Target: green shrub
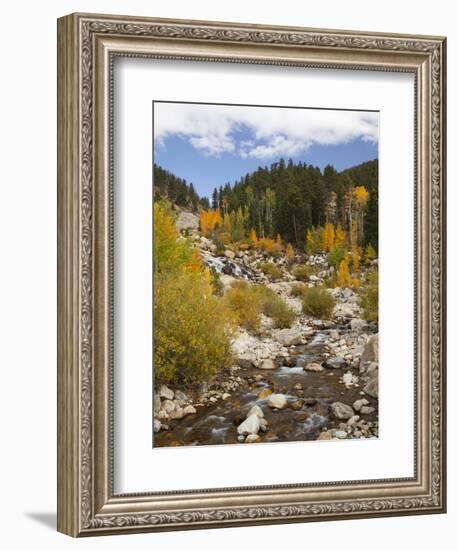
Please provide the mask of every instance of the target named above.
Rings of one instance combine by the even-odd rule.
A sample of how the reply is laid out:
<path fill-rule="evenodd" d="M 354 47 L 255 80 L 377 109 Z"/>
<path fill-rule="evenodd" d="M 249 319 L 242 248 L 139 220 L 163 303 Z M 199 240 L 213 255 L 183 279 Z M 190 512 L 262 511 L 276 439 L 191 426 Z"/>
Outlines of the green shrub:
<path fill-rule="evenodd" d="M 297 283 L 297 284 L 292 285 L 291 290 L 290 292 L 291 296 L 301 298 L 306 291 L 307 289 L 306 285 L 305 285 L 301 283 Z"/>
<path fill-rule="evenodd" d="M 260 266 L 259 266 L 261 270 L 269 279 L 274 280 L 282 279 L 283 273 L 280 267 L 272 263 L 268 262 L 265 262 L 260 264 Z"/>
<path fill-rule="evenodd" d="M 363 311 L 363 318 L 368 321 L 378 322 L 378 270 L 368 274 L 366 283 L 362 289 L 359 303 Z"/>
<path fill-rule="evenodd" d="M 319 287 L 306 288 L 302 296 L 302 306 L 304 314 L 320 319 L 329 319 L 332 315 L 335 304 L 335 299 L 326 289 Z"/>
<path fill-rule="evenodd" d="M 329 265 L 336 267 L 338 267 L 344 259 L 346 255 L 346 251 L 345 248 L 339 245 L 337 245 L 332 246 L 329 252 L 327 257 Z"/>
<path fill-rule="evenodd" d="M 280 296 L 276 296 L 273 299 L 266 301 L 263 307 L 263 313 L 271 317 L 274 323 L 274 328 L 289 328 L 294 322 L 296 318 L 296 314 L 292 309 Z"/>
<path fill-rule="evenodd" d="M 293 276 L 298 280 L 304 282 L 308 282 L 309 278 L 314 272 L 313 268 L 311 266 L 303 265 L 297 265 L 293 268 L 292 272 Z"/>

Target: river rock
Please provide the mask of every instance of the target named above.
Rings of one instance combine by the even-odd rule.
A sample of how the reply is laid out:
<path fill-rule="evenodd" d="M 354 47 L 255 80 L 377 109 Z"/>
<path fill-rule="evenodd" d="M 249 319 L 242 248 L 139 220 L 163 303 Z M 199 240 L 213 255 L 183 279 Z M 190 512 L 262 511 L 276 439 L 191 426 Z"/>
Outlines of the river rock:
<path fill-rule="evenodd" d="M 264 418 L 260 418 L 260 431 L 265 432 L 267 432 L 268 428 L 268 423 L 266 419 Z"/>
<path fill-rule="evenodd" d="M 187 406 L 183 408 L 183 416 L 186 416 L 192 414 L 196 414 L 197 411 L 196 411 L 195 407 L 191 405 L 187 405 Z"/>
<path fill-rule="evenodd" d="M 245 443 L 255 443 L 260 441 L 261 439 L 259 435 L 255 434 L 249 434 L 245 439 Z"/>
<path fill-rule="evenodd" d="M 317 439 L 320 440 L 332 440 L 333 436 L 332 436 L 331 432 L 327 431 L 322 431 L 324 432 L 321 432 Z"/>
<path fill-rule="evenodd" d="M 257 368 L 265 370 L 273 370 L 277 368 L 277 364 L 276 363 L 273 359 L 267 358 L 268 359 L 264 359 L 261 363 L 257 365 Z"/>
<path fill-rule="evenodd" d="M 293 329 L 282 329 L 275 332 L 274 336 L 278 342 L 287 347 L 300 344 L 302 340 L 300 333 Z"/>
<path fill-rule="evenodd" d="M 179 390 L 176 390 L 175 392 L 174 399 L 180 401 L 184 403 L 189 401 L 189 397 L 183 392 Z"/>
<path fill-rule="evenodd" d="M 153 427 L 154 433 L 158 433 L 160 430 L 162 425 L 160 421 L 161 420 L 155 419 L 153 422 Z"/>
<path fill-rule="evenodd" d="M 159 393 L 160 397 L 165 399 L 172 400 L 174 399 L 174 391 L 168 388 L 167 386 L 163 385 L 160 388 Z"/>
<path fill-rule="evenodd" d="M 184 417 L 184 413 L 182 408 L 176 408 L 176 409 L 172 411 L 169 413 L 169 417 L 174 420 L 179 420 L 183 418 Z"/>
<path fill-rule="evenodd" d="M 346 385 L 352 385 L 354 381 L 354 378 L 351 372 L 349 371 L 348 371 L 343 375 L 342 380 L 342 382 Z"/>
<path fill-rule="evenodd" d="M 330 408 L 331 408 L 332 413 L 336 418 L 341 419 L 350 419 L 354 414 L 352 407 L 348 405 L 341 402 L 335 401 L 337 402 L 332 403 Z"/>
<path fill-rule="evenodd" d="M 338 356 L 330 358 L 329 358 L 324 362 L 322 363 L 323 367 L 327 368 L 338 369 L 343 368 L 348 366 L 346 361 L 345 360 L 342 356 Z"/>
<path fill-rule="evenodd" d="M 377 410 L 373 407 L 369 406 L 362 406 L 359 412 L 361 413 L 359 414 L 371 414 Z"/>
<path fill-rule="evenodd" d="M 306 406 L 315 406 L 317 403 L 318 402 L 316 398 L 314 398 L 308 397 L 304 399 L 304 402 Z"/>
<path fill-rule="evenodd" d="M 155 394 L 154 396 L 153 403 L 153 407 L 154 413 L 158 413 L 160 411 L 161 407 L 161 400 L 159 394 Z"/>
<path fill-rule="evenodd" d="M 162 402 L 161 409 L 167 413 L 171 413 L 175 408 L 175 406 L 174 402 L 168 399 L 167 399 Z"/>
<path fill-rule="evenodd" d="M 303 407 L 304 403 L 305 402 L 301 399 L 296 399 L 292 404 L 291 406 L 293 410 L 299 410 Z"/>
<path fill-rule="evenodd" d="M 369 403 L 370 402 L 365 399 L 363 398 L 364 399 L 359 399 L 354 402 L 352 408 L 356 411 L 360 411 L 361 407 L 364 405 L 368 405 Z"/>
<path fill-rule="evenodd" d="M 373 397 L 378 399 L 378 379 L 379 378 L 375 377 L 366 384 L 363 389 L 364 393 L 365 393 Z"/>
<path fill-rule="evenodd" d="M 235 258 L 235 254 L 232 250 L 226 249 L 224 253 L 225 256 L 230 259 L 234 259 Z"/>
<path fill-rule="evenodd" d="M 304 366 L 304 370 L 306 371 L 315 372 L 320 372 L 324 370 L 324 366 L 323 368 L 319 363 L 309 363 Z"/>
<path fill-rule="evenodd" d="M 255 415 L 259 417 L 260 418 L 264 418 L 264 413 L 260 406 L 256 405 L 254 405 L 250 410 L 247 415 L 247 418 L 252 415 Z"/>
<path fill-rule="evenodd" d="M 286 407 L 287 405 L 287 401 L 286 396 L 280 393 L 274 393 L 269 396 L 268 400 L 268 404 L 271 408 L 282 409 Z"/>
<path fill-rule="evenodd" d="M 367 323 L 365 320 L 357 318 L 351 320 L 350 325 L 351 329 L 355 331 L 360 331 L 364 329 L 367 325 Z"/>
<path fill-rule="evenodd" d="M 347 432 L 343 430 L 336 430 L 334 433 L 334 437 L 336 437 L 339 439 L 346 439 L 347 437 Z"/>
<path fill-rule="evenodd" d="M 362 354 L 360 360 L 360 369 L 365 367 L 365 364 L 369 362 L 378 362 L 378 333 L 369 337 L 366 343 Z"/>
<path fill-rule="evenodd" d="M 253 414 L 247 418 L 244 422 L 238 426 L 237 431 L 239 435 L 243 435 L 258 434 L 260 427 L 260 418 Z"/>

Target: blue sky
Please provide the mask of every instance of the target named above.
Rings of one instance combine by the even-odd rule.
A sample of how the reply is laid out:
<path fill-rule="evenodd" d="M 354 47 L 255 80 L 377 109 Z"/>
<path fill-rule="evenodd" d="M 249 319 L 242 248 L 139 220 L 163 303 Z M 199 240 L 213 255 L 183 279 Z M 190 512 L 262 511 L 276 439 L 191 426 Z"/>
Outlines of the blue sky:
<path fill-rule="evenodd" d="M 378 157 L 378 113 L 359 111 L 327 110 L 175 103 L 154 103 L 154 160 L 157 164 L 192 183 L 200 196 L 210 196 L 214 188 L 229 182 L 233 183 L 246 173 L 254 171 L 260 166 L 268 166 L 281 158 L 304 162 L 322 168 L 331 163 L 338 171 Z"/>

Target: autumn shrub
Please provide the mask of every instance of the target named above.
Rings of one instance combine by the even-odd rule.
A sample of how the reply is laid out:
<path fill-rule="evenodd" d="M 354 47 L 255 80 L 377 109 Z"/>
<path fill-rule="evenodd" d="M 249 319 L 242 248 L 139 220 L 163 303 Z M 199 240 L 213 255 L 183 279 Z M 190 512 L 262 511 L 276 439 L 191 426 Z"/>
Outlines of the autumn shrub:
<path fill-rule="evenodd" d="M 254 285 L 250 285 L 244 281 L 237 281 L 225 292 L 223 300 L 226 306 L 233 314 L 236 323 L 246 329 L 251 331 L 255 331 L 259 328 L 261 308 L 262 304 L 261 298 L 251 287 Z"/>
<path fill-rule="evenodd" d="M 346 253 L 346 251 L 344 247 L 340 245 L 335 245 L 331 247 L 329 252 L 327 258 L 329 265 L 333 266 L 334 267 L 338 267 L 343 260 L 344 260 Z"/>
<path fill-rule="evenodd" d="M 283 274 L 283 273 L 280 267 L 270 262 L 265 262 L 260 264 L 260 268 L 263 273 L 272 280 L 277 280 L 282 278 Z"/>
<path fill-rule="evenodd" d="M 293 276 L 298 280 L 303 282 L 307 282 L 308 281 L 310 277 L 314 272 L 313 268 L 311 266 L 303 265 L 297 265 L 293 268 L 292 272 Z"/>
<path fill-rule="evenodd" d="M 378 322 L 378 271 L 368 274 L 365 286 L 361 290 L 361 294 L 359 304 L 363 311 L 363 318 L 368 321 Z"/>
<path fill-rule="evenodd" d="M 192 384 L 207 380 L 215 375 L 219 368 L 229 365 L 232 360 L 230 341 L 231 327 L 230 316 L 226 310 L 222 299 L 214 295 L 214 280 L 209 270 L 202 262 L 198 252 L 187 239 L 181 239 L 176 228 L 173 214 L 167 203 L 154 203 L 154 300 L 153 304 L 154 338 L 154 374 L 156 381 L 163 383 Z"/>
<path fill-rule="evenodd" d="M 335 299 L 326 289 L 319 287 L 306 288 L 306 290 L 302 296 L 302 306 L 304 314 L 321 319 L 329 319 L 332 315 L 335 304 Z"/>
<path fill-rule="evenodd" d="M 156 275 L 154 290 L 154 371 L 156 380 L 163 383 L 188 384 L 197 383 L 212 378 L 220 368 L 231 365 L 230 328 L 227 323 L 227 317 L 222 300 L 213 295 L 213 289 L 209 273 L 189 276 L 186 271 L 173 274 L 162 273 Z"/>

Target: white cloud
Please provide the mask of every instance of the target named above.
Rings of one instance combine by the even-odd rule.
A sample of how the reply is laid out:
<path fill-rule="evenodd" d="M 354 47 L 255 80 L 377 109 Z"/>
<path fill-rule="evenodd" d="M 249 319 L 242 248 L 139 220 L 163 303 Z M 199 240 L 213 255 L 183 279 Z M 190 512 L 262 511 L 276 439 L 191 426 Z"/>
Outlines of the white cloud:
<path fill-rule="evenodd" d="M 378 141 L 378 113 L 355 111 L 253 107 L 192 104 L 154 103 L 154 127 L 155 137 L 159 144 L 163 144 L 168 137 L 179 136 L 189 141 L 192 146 L 206 155 L 217 156 L 225 152 L 236 154 L 244 158 L 255 158 L 262 159 L 283 156 L 293 156 L 305 151 L 314 144 L 325 145 L 334 145 L 346 143 L 358 138 L 375 143 Z M 241 130 L 249 130 L 251 139 L 238 139 L 237 132 Z"/>

